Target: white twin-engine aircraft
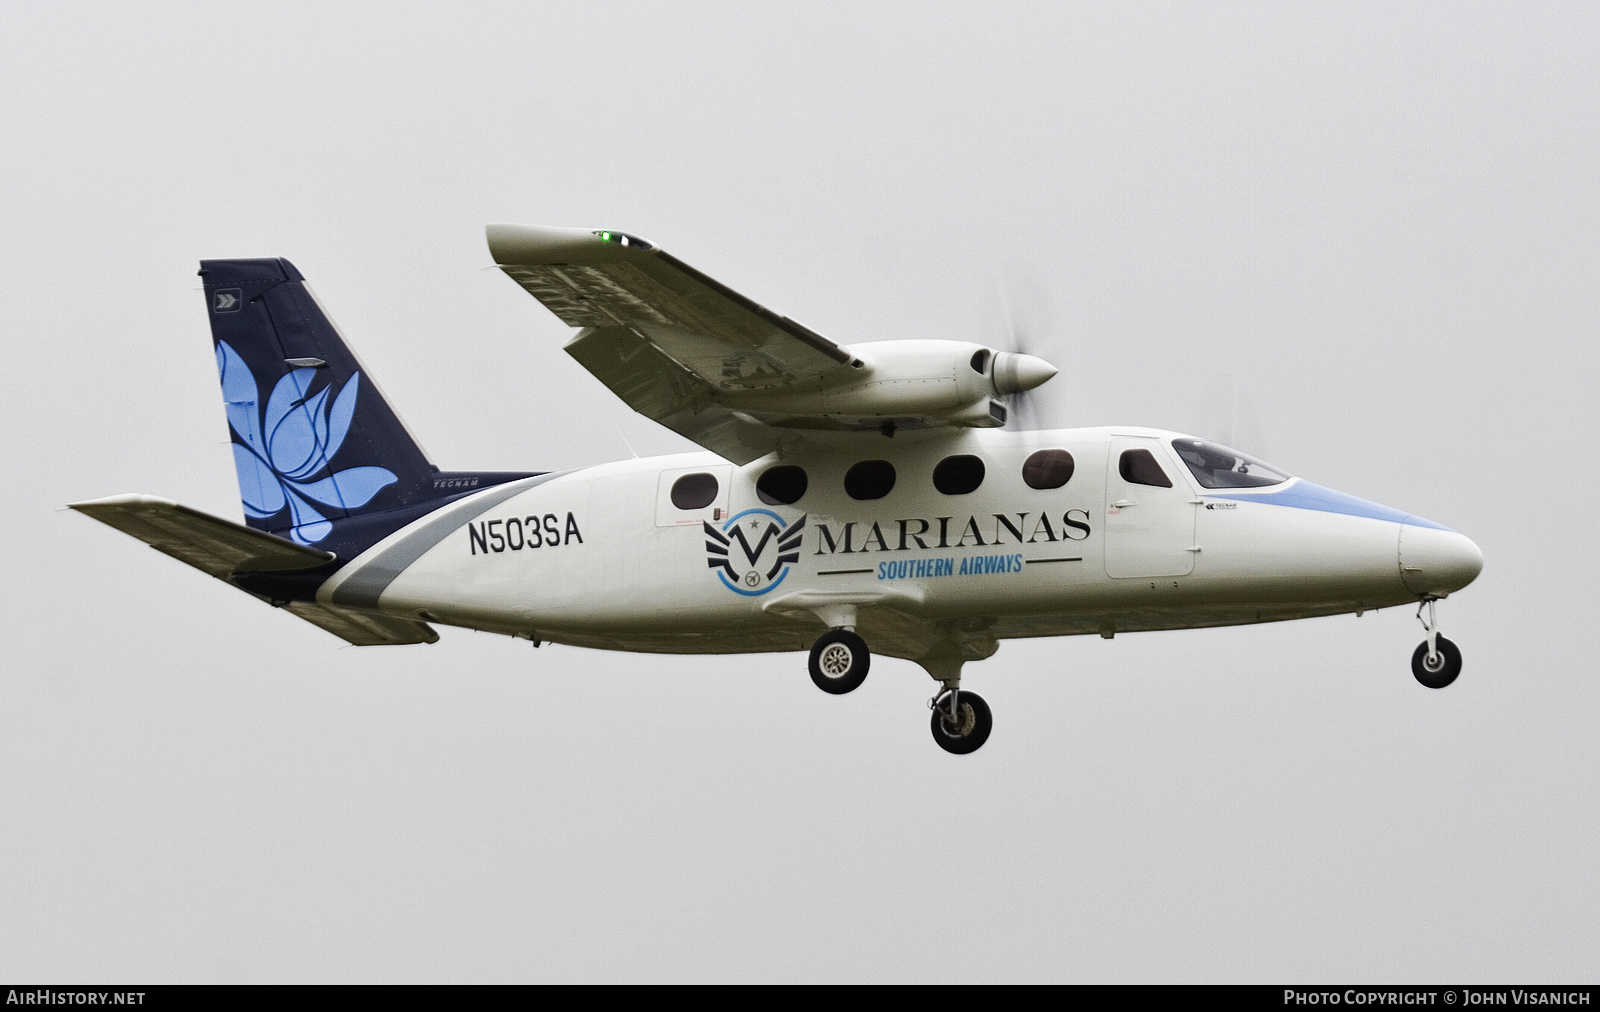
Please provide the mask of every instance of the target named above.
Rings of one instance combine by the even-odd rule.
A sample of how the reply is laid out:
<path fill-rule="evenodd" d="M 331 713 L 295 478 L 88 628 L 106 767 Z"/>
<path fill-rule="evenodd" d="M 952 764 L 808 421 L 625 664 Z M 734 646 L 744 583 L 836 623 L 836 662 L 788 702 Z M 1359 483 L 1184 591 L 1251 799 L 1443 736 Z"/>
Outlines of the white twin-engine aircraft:
<path fill-rule="evenodd" d="M 1135 632 L 1277 621 L 1417 603 L 1427 635 L 1411 659 L 1414 676 L 1427 687 L 1445 687 L 1460 673 L 1460 651 L 1438 632 L 1433 603 L 1474 580 L 1483 558 L 1472 540 L 1437 523 L 1313 484 L 1237 451 L 1189 435 L 1134 426 L 1021 432 L 1005 428 L 1009 397 L 1046 383 L 1057 371 L 1042 359 L 963 342 L 912 340 L 841 346 L 749 300 L 637 237 L 620 232 L 495 224 L 488 229 L 489 248 L 502 270 L 577 332 L 565 350 L 632 408 L 703 446 L 706 452 L 630 460 L 559 472 L 442 472 L 426 459 L 287 260 L 203 260 L 204 283 L 246 525 L 151 496 L 128 495 L 74 504 L 75 508 L 358 645 L 435 642 L 431 622 L 583 647 L 665 653 L 810 652 L 810 676 L 826 693 L 849 693 L 866 678 L 872 651 L 917 662 L 942 687 L 930 704 L 932 737 L 951 753 L 974 752 L 991 734 L 990 708 L 960 682 L 965 663 L 990 657 L 1004 638 Z"/>

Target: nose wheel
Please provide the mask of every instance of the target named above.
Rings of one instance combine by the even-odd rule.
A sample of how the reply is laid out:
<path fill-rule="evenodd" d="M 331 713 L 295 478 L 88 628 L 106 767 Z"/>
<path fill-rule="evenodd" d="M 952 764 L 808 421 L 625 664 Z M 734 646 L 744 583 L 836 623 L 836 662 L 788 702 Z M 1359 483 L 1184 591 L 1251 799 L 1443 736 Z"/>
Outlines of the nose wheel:
<path fill-rule="evenodd" d="M 985 743 L 992 729 L 992 714 L 986 702 L 976 693 L 952 688 L 932 700 L 931 730 L 934 739 L 940 747 L 953 754 L 968 754 L 975 751 Z"/>
<path fill-rule="evenodd" d="M 1439 634 L 1435 611 L 1435 599 L 1429 598 L 1420 603 L 1417 616 L 1427 634 L 1427 638 L 1414 651 L 1411 663 L 1413 675 L 1419 683 L 1426 687 L 1436 689 L 1443 688 L 1454 682 L 1460 673 L 1462 665 L 1461 653 L 1453 642 Z M 1422 617 L 1424 607 L 1429 615 L 1425 621 Z"/>

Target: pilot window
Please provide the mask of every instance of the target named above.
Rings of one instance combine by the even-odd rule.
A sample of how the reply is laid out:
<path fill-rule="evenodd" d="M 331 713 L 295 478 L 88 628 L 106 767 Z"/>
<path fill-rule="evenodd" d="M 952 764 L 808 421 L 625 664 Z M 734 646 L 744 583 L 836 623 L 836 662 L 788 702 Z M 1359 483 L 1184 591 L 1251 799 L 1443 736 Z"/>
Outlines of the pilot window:
<path fill-rule="evenodd" d="M 709 505 L 716 499 L 719 489 L 718 479 L 710 473 L 701 472 L 683 475 L 674 482 L 670 495 L 671 501 L 676 508 L 684 510 L 702 509 Z"/>
<path fill-rule="evenodd" d="M 768 469 L 761 474 L 756 483 L 757 495 L 762 502 L 769 505 L 787 505 L 795 503 L 804 496 L 808 486 L 808 476 L 803 468 L 792 465 L 779 465 Z"/>
<path fill-rule="evenodd" d="M 859 462 L 852 466 L 847 473 L 844 480 L 845 490 L 850 497 L 857 500 L 872 500 L 884 498 L 894 487 L 896 480 L 896 471 L 892 464 L 885 460 L 869 460 Z"/>
<path fill-rule="evenodd" d="M 1130 483 L 1158 487 L 1172 488 L 1172 483 L 1149 449 L 1129 449 L 1122 452 L 1119 461 L 1119 473 L 1124 480 Z"/>
<path fill-rule="evenodd" d="M 1060 488 L 1070 480 L 1075 470 L 1075 462 L 1071 453 L 1063 449 L 1044 449 L 1031 454 L 1023 464 L 1022 475 L 1025 483 L 1031 488 L 1045 490 Z"/>
<path fill-rule="evenodd" d="M 1174 440 L 1172 445 L 1186 465 L 1204 488 L 1237 488 L 1260 487 L 1278 484 L 1288 480 L 1290 475 L 1261 461 L 1220 445 L 1199 439 L 1188 438 Z"/>
<path fill-rule="evenodd" d="M 946 457 L 935 466 L 932 476 L 933 484 L 938 491 L 947 495 L 959 495 L 971 493 L 981 485 L 985 477 L 986 469 L 982 459 L 974 455 L 963 454 Z"/>

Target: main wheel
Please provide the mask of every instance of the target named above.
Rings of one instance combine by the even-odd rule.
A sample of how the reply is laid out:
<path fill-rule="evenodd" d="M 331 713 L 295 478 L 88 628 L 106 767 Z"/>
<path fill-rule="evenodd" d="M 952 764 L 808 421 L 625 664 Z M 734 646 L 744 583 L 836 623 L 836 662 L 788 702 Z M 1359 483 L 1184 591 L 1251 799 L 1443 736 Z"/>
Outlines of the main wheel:
<path fill-rule="evenodd" d="M 1427 687 L 1437 689 L 1450 685 L 1459 675 L 1462 665 L 1462 658 L 1459 650 L 1453 642 L 1440 635 L 1437 639 L 1437 654 L 1434 665 L 1429 664 L 1427 641 L 1420 643 L 1412 657 L 1412 671 L 1418 682 Z"/>
<path fill-rule="evenodd" d="M 810 652 L 809 667 L 811 678 L 818 687 L 831 694 L 845 694 L 860 686 L 868 674 L 870 663 L 870 653 L 864 640 L 853 632 L 842 629 L 833 629 L 820 636 Z"/>
<path fill-rule="evenodd" d="M 977 693 L 961 690 L 958 696 L 955 720 L 950 719 L 949 693 L 942 694 L 936 703 L 931 718 L 931 728 L 934 739 L 946 751 L 956 754 L 968 754 L 982 746 L 992 730 L 992 714 L 986 702 Z"/>

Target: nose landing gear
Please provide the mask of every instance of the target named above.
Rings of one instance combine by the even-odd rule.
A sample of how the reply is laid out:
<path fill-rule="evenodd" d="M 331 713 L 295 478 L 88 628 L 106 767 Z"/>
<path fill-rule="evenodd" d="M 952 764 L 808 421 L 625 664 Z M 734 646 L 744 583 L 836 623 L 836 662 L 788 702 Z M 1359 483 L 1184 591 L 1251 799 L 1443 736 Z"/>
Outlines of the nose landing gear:
<path fill-rule="evenodd" d="M 975 692 L 951 688 L 930 700 L 932 736 L 938 745 L 952 754 L 968 754 L 975 751 L 985 743 L 992 729 L 992 715 L 987 703 Z"/>
<path fill-rule="evenodd" d="M 1453 642 L 1439 634 L 1435 611 L 1436 598 L 1424 598 L 1419 605 L 1417 616 L 1427 634 L 1425 641 L 1418 646 L 1412 656 L 1412 671 L 1418 682 L 1427 687 L 1437 689 L 1447 687 L 1459 676 L 1462 665 L 1461 653 Z M 1421 617 L 1424 606 L 1429 614 L 1426 620 Z"/>
<path fill-rule="evenodd" d="M 959 641 L 947 641 L 936 646 L 917 661 L 942 687 L 929 702 L 931 734 L 936 743 L 947 752 L 959 755 L 974 753 L 987 741 L 992 729 L 992 717 L 989 705 L 976 693 L 961 689 L 961 674 L 965 661 L 989 657 L 997 646 L 992 638 L 969 636 Z"/>

